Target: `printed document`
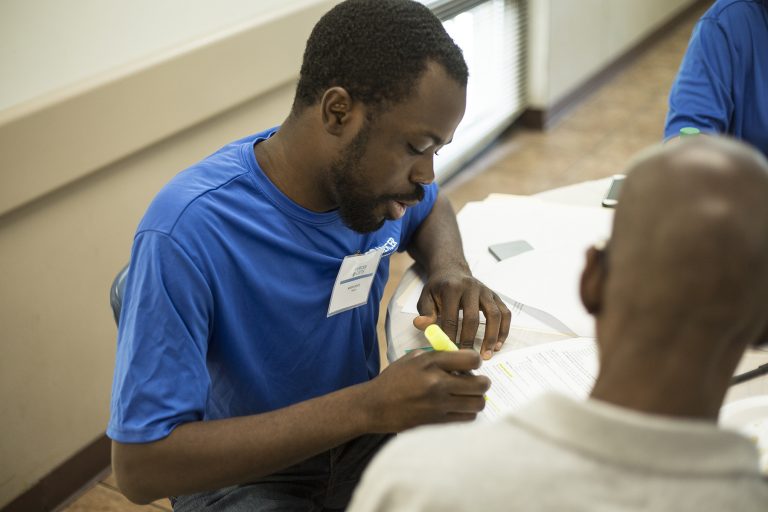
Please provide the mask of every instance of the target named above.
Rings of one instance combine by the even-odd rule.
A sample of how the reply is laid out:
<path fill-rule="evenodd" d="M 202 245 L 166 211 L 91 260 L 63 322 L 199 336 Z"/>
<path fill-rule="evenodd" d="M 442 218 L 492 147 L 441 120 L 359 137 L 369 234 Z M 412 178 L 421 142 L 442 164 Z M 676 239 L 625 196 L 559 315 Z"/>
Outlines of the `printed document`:
<path fill-rule="evenodd" d="M 486 395 L 486 407 L 478 417 L 479 421 L 493 420 L 503 414 L 513 411 L 533 398 L 549 391 L 559 392 L 575 398 L 585 398 L 589 393 L 596 379 L 598 367 L 597 347 L 594 338 L 572 338 L 533 346 L 497 355 L 485 363 L 474 373 L 488 376 L 492 383 Z"/>

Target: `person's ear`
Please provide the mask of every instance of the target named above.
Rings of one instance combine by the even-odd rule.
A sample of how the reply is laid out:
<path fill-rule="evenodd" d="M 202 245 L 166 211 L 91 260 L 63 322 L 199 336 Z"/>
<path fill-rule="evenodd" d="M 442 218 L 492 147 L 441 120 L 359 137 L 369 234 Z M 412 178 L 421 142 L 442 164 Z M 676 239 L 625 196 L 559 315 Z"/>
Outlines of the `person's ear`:
<path fill-rule="evenodd" d="M 607 276 L 606 256 L 604 247 L 594 246 L 587 249 L 585 267 L 582 273 L 580 284 L 580 291 L 581 299 L 586 309 L 591 315 L 595 316 L 599 314 L 602 308 L 604 283 Z"/>
<path fill-rule="evenodd" d="M 345 89 L 341 87 L 332 87 L 325 91 L 321 99 L 320 105 L 322 116 L 322 122 L 324 127 L 327 132 L 333 135 L 341 135 L 345 128 L 352 123 L 353 113 L 353 106 L 351 97 Z"/>

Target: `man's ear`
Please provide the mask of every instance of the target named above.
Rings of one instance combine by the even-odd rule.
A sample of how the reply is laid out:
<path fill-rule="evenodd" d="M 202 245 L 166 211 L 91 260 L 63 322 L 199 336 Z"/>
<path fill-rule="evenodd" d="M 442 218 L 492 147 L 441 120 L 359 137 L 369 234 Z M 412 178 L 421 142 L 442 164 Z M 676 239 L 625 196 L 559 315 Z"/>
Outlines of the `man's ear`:
<path fill-rule="evenodd" d="M 603 293 L 604 286 L 607 275 L 606 258 L 605 249 L 593 246 L 587 250 L 585 267 L 582 273 L 580 284 L 580 293 L 582 302 L 589 313 L 594 316 L 598 315 L 602 309 Z"/>
<path fill-rule="evenodd" d="M 322 122 L 324 127 L 327 132 L 333 135 L 341 135 L 344 130 L 348 125 L 353 124 L 354 116 L 352 100 L 348 92 L 343 87 L 332 87 L 325 91 L 321 99 L 320 105 L 322 116 Z"/>

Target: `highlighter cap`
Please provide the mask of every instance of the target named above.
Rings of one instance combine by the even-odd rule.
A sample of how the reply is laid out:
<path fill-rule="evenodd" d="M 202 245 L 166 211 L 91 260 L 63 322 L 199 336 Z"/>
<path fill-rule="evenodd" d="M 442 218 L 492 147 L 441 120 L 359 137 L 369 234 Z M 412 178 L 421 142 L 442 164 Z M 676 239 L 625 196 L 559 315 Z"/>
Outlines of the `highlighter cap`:
<path fill-rule="evenodd" d="M 458 348 L 442 329 L 436 324 L 431 324 L 426 328 L 424 332 L 427 339 L 435 351 L 457 351 Z"/>
<path fill-rule="evenodd" d="M 690 137 L 698 135 L 701 133 L 699 129 L 694 127 L 684 127 L 680 129 L 680 136 L 681 138 L 686 137 Z"/>

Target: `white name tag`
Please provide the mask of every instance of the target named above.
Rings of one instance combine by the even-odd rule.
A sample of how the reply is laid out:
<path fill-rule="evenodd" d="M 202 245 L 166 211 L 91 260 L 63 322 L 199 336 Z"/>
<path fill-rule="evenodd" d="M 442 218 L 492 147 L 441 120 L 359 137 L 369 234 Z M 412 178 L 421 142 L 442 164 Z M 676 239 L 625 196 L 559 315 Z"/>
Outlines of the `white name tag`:
<path fill-rule="evenodd" d="M 338 313 L 355 308 L 367 303 L 370 290 L 383 252 L 380 248 L 365 254 L 352 255 L 344 258 L 335 282 L 330 301 L 327 316 L 329 317 Z"/>

